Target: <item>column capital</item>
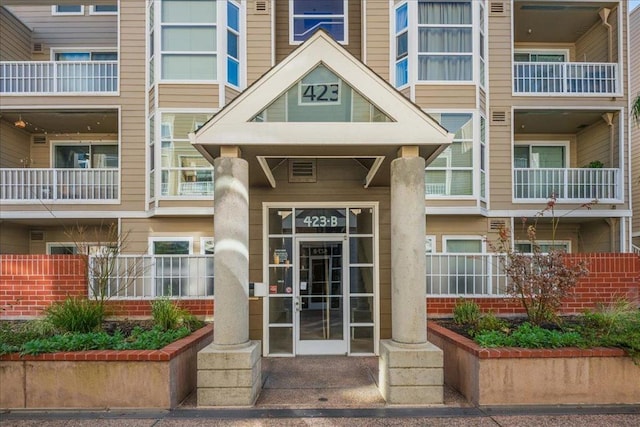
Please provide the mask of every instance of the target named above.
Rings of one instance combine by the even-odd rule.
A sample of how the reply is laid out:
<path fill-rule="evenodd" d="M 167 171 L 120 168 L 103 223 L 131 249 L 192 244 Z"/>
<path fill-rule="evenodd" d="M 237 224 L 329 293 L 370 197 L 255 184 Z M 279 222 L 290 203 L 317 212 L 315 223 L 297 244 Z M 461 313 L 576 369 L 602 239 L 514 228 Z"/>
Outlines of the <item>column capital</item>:
<path fill-rule="evenodd" d="M 241 150 L 239 146 L 220 146 L 220 157 L 241 158 L 242 155 Z"/>
<path fill-rule="evenodd" d="M 402 146 L 398 149 L 397 153 L 397 157 L 400 158 L 405 158 L 418 157 L 420 156 L 419 151 L 419 147 L 417 146 Z"/>

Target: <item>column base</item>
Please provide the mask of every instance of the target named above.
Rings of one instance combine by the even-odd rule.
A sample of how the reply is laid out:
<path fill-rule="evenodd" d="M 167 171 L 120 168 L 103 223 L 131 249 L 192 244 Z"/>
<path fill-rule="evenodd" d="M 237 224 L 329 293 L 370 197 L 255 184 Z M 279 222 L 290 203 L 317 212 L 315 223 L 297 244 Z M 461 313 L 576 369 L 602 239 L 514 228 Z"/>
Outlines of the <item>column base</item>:
<path fill-rule="evenodd" d="M 197 406 L 253 406 L 261 390 L 261 346 L 260 341 L 251 341 L 247 347 L 229 349 L 211 344 L 200 351 L 197 356 Z"/>
<path fill-rule="evenodd" d="M 410 405 L 415 404 L 443 404 L 444 396 L 443 351 L 429 342 L 419 345 L 408 345 L 404 346 L 391 340 L 381 340 L 380 345 L 379 372 L 379 386 L 381 394 L 388 404 Z"/>

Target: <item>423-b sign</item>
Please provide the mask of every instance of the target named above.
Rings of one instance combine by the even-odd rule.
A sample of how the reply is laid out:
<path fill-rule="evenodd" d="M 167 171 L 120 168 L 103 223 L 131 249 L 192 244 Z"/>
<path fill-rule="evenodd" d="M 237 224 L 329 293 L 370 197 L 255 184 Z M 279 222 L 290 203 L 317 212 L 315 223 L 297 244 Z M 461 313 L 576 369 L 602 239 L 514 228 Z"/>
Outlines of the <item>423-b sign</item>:
<path fill-rule="evenodd" d="M 341 85 L 338 83 L 315 83 L 311 84 L 300 84 L 300 104 L 313 104 L 317 105 L 330 104 L 336 104 L 340 102 L 340 93 Z"/>

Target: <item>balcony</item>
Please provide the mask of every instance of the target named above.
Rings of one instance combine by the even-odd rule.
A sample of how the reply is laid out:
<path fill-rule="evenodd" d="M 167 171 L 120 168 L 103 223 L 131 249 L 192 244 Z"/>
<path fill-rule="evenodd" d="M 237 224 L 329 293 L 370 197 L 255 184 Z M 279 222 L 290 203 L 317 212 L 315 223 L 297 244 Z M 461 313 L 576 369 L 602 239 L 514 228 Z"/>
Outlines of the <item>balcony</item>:
<path fill-rule="evenodd" d="M 7 95 L 64 95 L 75 94 L 116 94 L 118 90 L 118 61 L 82 61 L 78 62 L 36 61 L 13 61 L 11 62 L 0 62 L 0 94 Z"/>
<path fill-rule="evenodd" d="M 575 96 L 583 95 L 614 96 L 620 92 L 619 86 L 618 64 L 612 63 L 538 62 L 515 62 L 513 73 L 514 77 L 513 86 L 513 93 L 519 95 Z"/>
<path fill-rule="evenodd" d="M 602 168 L 596 169 L 574 168 L 515 168 L 513 177 L 514 189 L 514 200 L 519 201 L 544 201 L 553 196 L 560 202 L 587 202 L 595 200 L 602 202 L 612 202 L 621 201 L 621 195 L 619 191 L 622 187 L 620 170 L 615 168 Z"/>
<path fill-rule="evenodd" d="M 0 169 L 0 202 L 40 203 L 61 202 L 71 202 L 75 203 L 116 201 L 119 197 L 119 169 L 54 169 L 20 168 L 8 169 Z"/>
<path fill-rule="evenodd" d="M 499 254 L 470 254 L 435 253 L 426 255 L 426 292 L 428 296 L 474 296 L 494 297 L 505 296 L 507 280 L 500 258 L 506 256 Z"/>

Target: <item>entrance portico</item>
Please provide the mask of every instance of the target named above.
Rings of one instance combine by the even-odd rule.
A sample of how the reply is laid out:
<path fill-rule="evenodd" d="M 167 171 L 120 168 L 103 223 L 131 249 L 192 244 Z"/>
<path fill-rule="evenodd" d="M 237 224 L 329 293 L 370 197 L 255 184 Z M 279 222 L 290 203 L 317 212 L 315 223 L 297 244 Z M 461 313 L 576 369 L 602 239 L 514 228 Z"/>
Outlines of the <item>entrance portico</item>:
<path fill-rule="evenodd" d="M 380 354 L 380 389 L 387 402 L 398 404 L 442 402 L 442 357 L 440 351 L 426 341 L 424 163 L 438 155 L 453 138 L 443 128 L 322 32 L 317 33 L 240 95 L 192 136 L 192 142 L 215 166 L 214 232 L 216 241 L 215 269 L 216 281 L 214 342 L 198 356 L 198 405 L 251 405 L 259 394 L 261 355 L 338 354 Z M 266 283 L 269 292 L 262 302 L 262 345 L 250 340 L 249 281 Z M 296 176 L 296 166 L 306 162 L 307 169 Z"/>

